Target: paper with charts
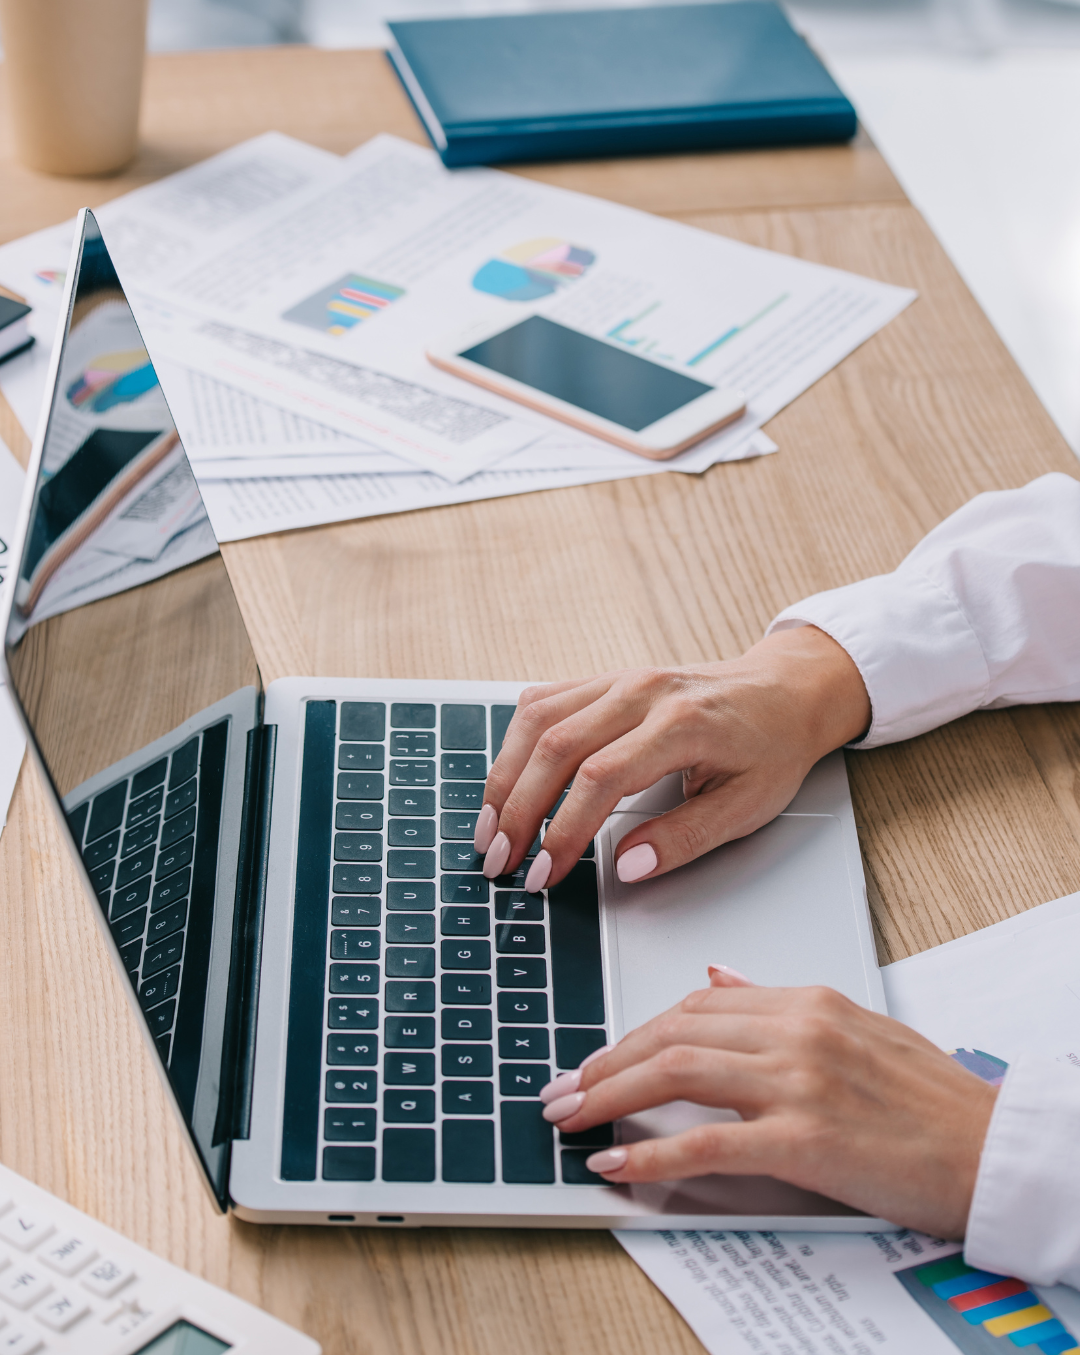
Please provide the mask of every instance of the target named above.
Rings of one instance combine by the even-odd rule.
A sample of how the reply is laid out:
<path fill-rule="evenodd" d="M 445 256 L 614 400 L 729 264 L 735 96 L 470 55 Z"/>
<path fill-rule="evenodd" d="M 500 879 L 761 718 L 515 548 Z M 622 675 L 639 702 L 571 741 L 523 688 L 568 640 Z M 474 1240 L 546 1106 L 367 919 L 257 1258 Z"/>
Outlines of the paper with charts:
<path fill-rule="evenodd" d="M 338 162 L 326 165 L 309 186 L 249 217 L 245 231 L 229 230 L 217 250 L 204 246 L 141 277 L 135 312 L 155 353 L 456 481 L 528 448 L 543 469 L 546 437 L 565 447 L 566 427 L 432 367 L 423 349 L 475 321 L 504 316 L 508 326 L 532 310 L 685 370 L 709 384 L 741 387 L 751 399 L 746 417 L 719 437 L 739 442 L 912 302 L 914 292 L 736 242 L 624 207 L 491 170 L 447 171 L 433 152 L 381 135 Z M 573 434 L 585 446 L 597 440 Z"/>

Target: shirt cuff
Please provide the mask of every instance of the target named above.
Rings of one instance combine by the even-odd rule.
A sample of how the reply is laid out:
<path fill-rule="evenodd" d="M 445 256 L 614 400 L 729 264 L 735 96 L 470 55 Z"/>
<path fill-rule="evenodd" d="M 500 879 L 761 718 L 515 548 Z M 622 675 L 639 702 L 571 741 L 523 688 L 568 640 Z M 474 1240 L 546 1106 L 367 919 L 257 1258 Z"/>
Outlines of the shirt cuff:
<path fill-rule="evenodd" d="M 969 1218 L 964 1256 L 970 1266 L 1037 1284 L 1080 1283 L 1080 1071 L 1057 1062 L 1032 1058 L 1018 1060 L 1010 1066 L 998 1095 L 983 1149 Z"/>
<path fill-rule="evenodd" d="M 815 595 L 784 610 L 773 620 L 766 633 L 812 623 L 845 648 L 863 678 L 872 705 L 872 720 L 867 734 L 851 747 L 870 748 L 914 737 L 971 711 L 986 702 L 990 678 L 987 663 L 975 631 L 953 597 L 923 573 L 913 571 L 881 575 Z"/>

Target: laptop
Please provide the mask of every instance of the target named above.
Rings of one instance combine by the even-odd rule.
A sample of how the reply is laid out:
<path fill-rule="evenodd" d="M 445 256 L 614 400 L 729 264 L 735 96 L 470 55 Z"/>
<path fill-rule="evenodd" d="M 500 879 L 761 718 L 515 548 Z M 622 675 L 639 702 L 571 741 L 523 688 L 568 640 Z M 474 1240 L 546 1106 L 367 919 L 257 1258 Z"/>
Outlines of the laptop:
<path fill-rule="evenodd" d="M 525 683 L 288 677 L 265 685 L 189 463 L 94 215 L 80 214 L 44 411 L 28 475 L 4 619 L 7 678 L 62 817 L 112 961 L 217 1206 L 250 1221 L 316 1224 L 877 1230 L 883 1222 L 771 1179 L 715 1176 L 657 1185 L 609 1186 L 585 1166 L 592 1150 L 729 1114 L 678 1103 L 579 1135 L 561 1135 L 542 1118 L 538 1091 L 556 1074 L 706 983 L 705 961 L 727 962 L 767 984 L 827 983 L 871 1009 L 885 1010 L 844 763 L 838 752 L 816 766 L 789 807 L 766 827 L 658 880 L 627 887 L 615 875 L 612 852 L 626 830 L 680 801 L 678 775 L 622 802 L 566 880 L 541 894 L 524 892 L 525 866 L 489 884 L 471 842 L 486 779 Z"/>

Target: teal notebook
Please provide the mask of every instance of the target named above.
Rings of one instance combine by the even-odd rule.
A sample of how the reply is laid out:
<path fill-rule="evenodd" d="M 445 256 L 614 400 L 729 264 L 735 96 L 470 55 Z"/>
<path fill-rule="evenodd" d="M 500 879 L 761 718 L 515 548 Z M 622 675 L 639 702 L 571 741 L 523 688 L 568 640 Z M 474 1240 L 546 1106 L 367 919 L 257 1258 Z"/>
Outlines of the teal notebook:
<path fill-rule="evenodd" d="M 780 7 L 764 0 L 738 2 L 556 12 L 390 23 L 395 44 L 389 56 L 444 163 L 450 166 L 694 149 L 846 140 L 856 132 L 856 113 L 814 53 L 790 25 Z"/>

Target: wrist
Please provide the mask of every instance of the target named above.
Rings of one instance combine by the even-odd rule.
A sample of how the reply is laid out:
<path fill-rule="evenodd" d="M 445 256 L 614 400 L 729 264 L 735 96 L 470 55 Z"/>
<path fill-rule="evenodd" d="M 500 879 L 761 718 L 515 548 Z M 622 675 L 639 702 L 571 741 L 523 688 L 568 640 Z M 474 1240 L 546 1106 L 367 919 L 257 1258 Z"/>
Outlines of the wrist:
<path fill-rule="evenodd" d="M 765 664 L 774 675 L 779 677 L 799 707 L 799 715 L 804 724 L 804 736 L 815 760 L 861 737 L 869 728 L 872 716 L 871 701 L 858 667 L 844 648 L 816 626 L 804 625 L 774 632 L 748 650 L 745 659 Z"/>

